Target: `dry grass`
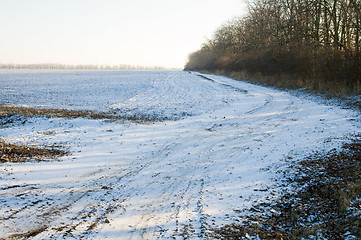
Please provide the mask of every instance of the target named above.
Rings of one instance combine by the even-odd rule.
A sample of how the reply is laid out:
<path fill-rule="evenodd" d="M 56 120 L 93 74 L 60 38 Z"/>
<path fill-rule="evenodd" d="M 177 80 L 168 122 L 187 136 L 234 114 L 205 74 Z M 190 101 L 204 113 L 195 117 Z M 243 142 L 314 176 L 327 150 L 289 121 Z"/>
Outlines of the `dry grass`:
<path fill-rule="evenodd" d="M 80 118 L 95 119 L 116 121 L 119 120 L 125 120 L 140 123 L 156 122 L 160 121 L 169 120 L 165 117 L 161 117 L 144 115 L 130 116 L 122 116 L 115 112 L 105 112 L 86 110 L 78 110 L 60 109 L 38 108 L 22 107 L 6 105 L 0 105 L 0 126 L 8 124 L 14 121 L 20 121 L 25 122 L 27 117 L 37 117 L 60 118 L 69 118 L 67 119 Z"/>
<path fill-rule="evenodd" d="M 0 138 L 0 163 L 4 163 L 9 162 L 16 163 L 29 161 L 33 160 L 38 161 L 42 161 L 51 159 L 55 159 L 59 157 L 64 156 L 69 154 L 69 152 L 63 149 L 59 146 L 54 145 L 52 146 L 34 146 L 22 144 L 22 145 L 18 144 L 14 144 L 5 142 L 4 140 Z"/>
<path fill-rule="evenodd" d="M 50 109 L 32 108 L 12 106 L 4 105 L 0 105 L 0 116 L 11 115 L 19 115 L 27 117 L 34 116 L 40 116 L 60 118 L 79 118 L 104 119 L 115 119 L 118 118 L 114 115 L 101 112 L 90 111 L 84 110 L 79 110 L 57 109 Z"/>
<path fill-rule="evenodd" d="M 16 234 L 9 236 L 6 240 L 12 240 L 27 239 L 34 237 L 39 234 L 45 231 L 47 228 L 45 225 L 44 227 L 40 227 L 33 230 L 31 230 L 25 233 L 20 234 Z M 0 240 L 5 240 L 5 239 L 4 238 L 0 238 Z"/>
<path fill-rule="evenodd" d="M 219 229 L 215 229 L 213 237 L 220 239 L 244 239 L 246 235 L 253 236 L 258 236 L 262 239 L 296 239 L 307 238 L 313 235 L 319 240 L 320 236 L 327 239 L 344 239 L 348 236 L 355 236 L 348 239 L 361 239 L 361 141 L 360 137 L 356 137 L 351 144 L 345 144 L 341 151 L 334 150 L 326 154 L 317 154 L 297 163 L 295 163 L 287 170 L 282 171 L 286 179 L 282 182 L 283 186 L 292 186 L 293 193 L 285 193 L 276 201 L 259 204 L 250 210 L 251 214 L 242 219 L 242 224 L 227 225 Z"/>
<path fill-rule="evenodd" d="M 261 74 L 250 74 L 244 71 L 242 72 L 230 72 L 220 71 L 216 74 L 230 76 L 231 78 L 252 83 L 267 86 L 271 86 L 283 90 L 300 90 L 308 94 L 312 94 L 319 95 L 326 99 L 332 99 L 336 103 L 342 106 L 354 109 L 361 112 L 361 101 L 357 100 L 361 93 L 361 86 L 357 81 L 351 84 L 344 81 L 335 82 L 323 81 L 318 81 L 315 77 L 314 79 L 301 77 L 296 74 L 283 74 L 275 76 L 265 76 Z"/>

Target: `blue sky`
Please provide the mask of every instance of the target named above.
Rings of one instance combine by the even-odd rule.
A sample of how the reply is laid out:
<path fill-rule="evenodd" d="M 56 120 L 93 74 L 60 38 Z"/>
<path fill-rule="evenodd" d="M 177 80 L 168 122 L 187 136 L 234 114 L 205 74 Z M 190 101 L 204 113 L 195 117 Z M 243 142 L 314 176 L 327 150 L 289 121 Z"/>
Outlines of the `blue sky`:
<path fill-rule="evenodd" d="M 1 33 L 0 44 L 0 63 L 50 63 L 73 64 L 108 64 L 112 65 L 121 64 L 173 67 L 181 68 L 185 63 L 190 52 L 197 50 L 206 39 L 212 37 L 212 33 L 223 23 L 235 17 L 244 14 L 246 8 L 243 0 L 126 0 L 0 0 L 0 29 Z"/>

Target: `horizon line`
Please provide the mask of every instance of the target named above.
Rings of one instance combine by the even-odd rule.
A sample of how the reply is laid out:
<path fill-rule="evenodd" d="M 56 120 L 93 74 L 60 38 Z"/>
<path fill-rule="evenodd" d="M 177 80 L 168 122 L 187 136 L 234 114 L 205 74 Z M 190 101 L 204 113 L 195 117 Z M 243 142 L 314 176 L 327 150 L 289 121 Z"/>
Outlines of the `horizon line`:
<path fill-rule="evenodd" d="M 32 69 L 36 70 L 37 69 L 42 70 L 40 69 L 48 70 L 46 69 L 63 70 L 181 70 L 184 68 L 172 67 L 166 67 L 154 65 L 154 66 L 141 65 L 121 64 L 71 64 L 49 63 L 35 63 L 31 64 L 11 63 L 0 63 L 0 69 Z"/>

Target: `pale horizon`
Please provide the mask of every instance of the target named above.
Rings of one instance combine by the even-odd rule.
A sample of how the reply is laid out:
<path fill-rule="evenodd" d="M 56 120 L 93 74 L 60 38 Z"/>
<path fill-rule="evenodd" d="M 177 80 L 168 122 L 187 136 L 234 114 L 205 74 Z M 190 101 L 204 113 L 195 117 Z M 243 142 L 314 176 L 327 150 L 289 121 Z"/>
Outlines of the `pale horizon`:
<path fill-rule="evenodd" d="M 190 53 L 197 50 L 205 40 L 211 38 L 215 30 L 227 21 L 244 13 L 246 8 L 243 0 L 226 0 L 222 1 L 210 0 L 195 0 L 172 1 L 158 0 L 148 1 L 142 0 L 124 1 L 108 0 L 104 1 L 96 0 L 79 0 L 75 1 L 67 0 L 36 0 L 32 1 L 20 0 L 3 0 L 0 9 L 0 15 L 2 35 L 0 42 L 0 64 L 45 64 L 82 65 L 108 65 L 157 66 L 167 68 L 183 68 Z"/>

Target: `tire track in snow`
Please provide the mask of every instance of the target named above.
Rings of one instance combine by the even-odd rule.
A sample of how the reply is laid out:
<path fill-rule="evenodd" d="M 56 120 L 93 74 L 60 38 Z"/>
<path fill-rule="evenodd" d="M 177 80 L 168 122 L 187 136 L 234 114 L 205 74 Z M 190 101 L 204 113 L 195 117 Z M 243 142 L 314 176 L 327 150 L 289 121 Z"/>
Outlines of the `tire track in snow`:
<path fill-rule="evenodd" d="M 44 199 L 40 196 L 38 201 L 32 203 L 24 202 L 22 207 L 17 210 L 13 210 L 9 216 L 3 219 L 8 220 L 12 218 L 28 218 L 28 216 L 36 216 L 36 220 L 33 225 L 41 224 L 37 227 L 41 228 L 43 232 L 48 231 L 49 233 L 39 234 L 39 239 L 50 237 L 51 238 L 65 237 L 70 236 L 75 238 L 80 237 L 89 233 L 101 219 L 105 219 L 105 216 L 117 208 L 121 208 L 121 203 L 131 196 L 132 189 L 128 190 L 128 194 L 124 195 L 122 186 L 130 184 L 142 170 L 150 166 L 153 162 L 149 162 L 144 164 L 135 166 L 136 169 L 132 171 L 124 171 L 127 173 L 111 172 L 105 172 L 106 175 L 101 175 L 97 178 L 75 189 L 65 189 L 60 186 L 42 186 L 43 190 L 34 192 L 35 187 L 34 186 L 17 189 L 18 193 L 24 195 L 26 194 L 39 195 L 47 189 L 57 190 L 62 197 L 56 197 L 56 192 Z M 100 168 L 99 170 L 86 174 L 82 176 L 85 180 L 94 175 L 104 173 Z M 75 212 L 74 216 L 70 216 L 70 219 L 66 220 L 68 214 L 62 217 L 62 212 Z M 11 192 L 1 192 L 2 196 L 11 195 L 15 192 L 12 188 L 7 187 Z M 63 218 L 63 223 L 59 226 L 54 222 L 58 217 Z M 158 152 L 169 152 L 171 144 Z M 79 212 L 73 209 L 82 208 Z M 25 209 L 29 211 L 24 213 Z M 106 199 L 110 196 L 111 199 Z M 18 233 L 13 236 L 18 236 Z"/>
<path fill-rule="evenodd" d="M 102 217 L 98 212 L 103 212 L 98 208 L 104 208 L 104 206 L 100 206 L 92 207 L 90 204 L 81 211 L 77 214 L 78 218 L 71 218 L 72 222 L 67 226 L 54 227 L 51 229 L 60 230 L 56 234 L 54 233 L 51 234 L 52 237 L 57 236 L 70 236 L 74 237 L 88 234 L 91 227 L 94 226 L 94 223 L 98 223 Z M 58 209 L 58 211 L 63 210 L 69 210 L 69 207 L 77 202 L 84 197 L 92 198 L 98 199 L 94 196 L 90 197 L 90 194 L 95 195 L 91 192 L 95 190 L 89 190 L 79 198 L 71 203 L 67 202 L 67 204 L 59 204 L 62 205 L 66 205 L 63 207 Z M 141 220 L 138 225 L 140 226 L 146 226 L 148 221 L 152 219 L 154 220 L 154 214 L 150 214 L 147 218 L 143 216 Z M 188 189 L 183 193 L 189 195 L 188 202 L 186 206 L 190 205 L 189 203 L 191 198 L 194 198 L 195 194 L 201 195 L 202 189 L 192 193 L 186 193 L 190 190 Z M 141 234 L 143 237 L 147 236 L 148 232 L 156 232 L 156 229 L 147 229 L 146 227 L 142 227 Z M 165 152 L 164 158 L 167 158 L 171 153 L 171 148 L 167 146 L 159 152 Z M 137 173 L 126 174 L 130 177 L 135 178 L 140 171 L 150 166 L 152 162 L 142 167 Z M 195 227 L 191 223 L 187 224 L 183 224 L 183 228 L 187 228 L 189 232 L 190 231 L 194 231 Z M 199 215 L 202 215 L 200 211 L 202 207 L 200 198 L 198 196 L 198 200 L 196 206 Z M 172 192 L 171 186 L 164 191 L 163 190 L 163 195 L 168 192 Z M 200 226 L 204 225 L 202 222 L 204 217 L 200 217 L 199 223 Z M 104 215 L 109 214 L 108 208 L 105 207 Z M 196 185 L 197 179 L 193 185 L 193 189 L 197 189 Z M 83 232 L 78 233 L 77 228 L 83 229 Z M 148 205 L 148 209 L 151 209 L 152 204 Z M 143 187 L 148 189 L 149 184 Z M 54 212 L 54 209 L 49 210 L 48 212 Z M 204 185 L 203 179 L 201 179 L 202 185 Z M 96 201 L 102 202 L 101 199 Z M 123 199 L 122 203 L 127 199 Z M 205 234 L 201 232 L 197 234 Z M 111 183 L 106 184 L 111 186 Z M 184 199 L 184 194 L 181 198 Z M 48 215 L 47 212 L 43 215 Z M 179 216 L 179 209 L 177 214 Z M 95 209 L 99 209 L 96 212 Z M 118 201 L 120 199 L 115 199 Z M 186 209 L 185 211 L 190 211 Z M 106 203 L 109 205 L 109 202 Z M 149 211 L 152 212 L 153 210 Z"/>
<path fill-rule="evenodd" d="M 124 203 L 134 195 L 141 194 L 141 190 L 136 192 L 137 186 L 127 191 L 132 193 L 122 199 L 114 199 L 110 201 L 99 199 L 95 196 L 96 194 L 88 192 L 82 196 L 87 196 L 88 198 L 97 199 L 97 202 L 105 202 L 100 206 L 87 205 L 84 209 L 76 214 L 77 218 L 72 218 L 69 227 L 58 227 L 55 229 L 61 229 L 61 231 L 51 235 L 53 237 L 67 236 L 76 237 L 84 236 L 88 234 L 94 224 L 99 223 L 100 219 L 104 219 L 106 215 L 110 213 L 105 205 L 112 205 L 114 201 Z M 181 229 L 187 229 L 187 231 L 193 232 L 200 237 L 204 236 L 205 215 L 202 212 L 202 207 L 201 199 L 204 183 L 204 179 L 193 179 L 188 182 L 193 188 L 184 190 L 181 199 L 185 200 L 187 195 L 186 203 L 182 207 L 183 213 L 193 220 L 187 223 L 183 223 Z M 142 238 L 161 237 L 164 230 L 158 227 L 146 227 L 149 225 L 151 226 L 159 212 L 158 206 L 166 204 L 158 199 L 169 201 L 164 196 L 169 195 L 169 192 L 182 191 L 177 189 L 184 186 L 178 183 L 182 181 L 172 181 L 174 182 L 163 181 L 162 184 L 169 184 L 164 187 L 157 200 L 142 207 L 147 209 L 147 213 L 142 216 L 134 228 L 139 230 L 133 232 L 133 239 L 140 235 Z M 173 149 L 182 144 L 180 142 L 166 146 L 156 154 L 157 157 L 153 159 L 142 167 L 137 171 L 126 174 L 126 178 L 132 179 L 126 184 L 122 184 L 131 186 L 133 181 L 138 177 L 140 172 L 144 170 L 148 170 L 152 164 L 161 163 L 170 155 L 174 155 L 177 151 Z M 180 137 L 183 143 L 189 141 L 181 138 L 186 138 L 193 139 L 194 144 L 192 146 L 206 138 L 202 133 L 200 136 Z M 254 114 L 265 109 L 271 102 L 266 98 L 265 104 L 246 113 L 246 115 Z M 112 189 L 112 193 L 103 194 L 105 196 L 109 194 L 114 195 L 115 191 L 113 185 L 117 185 L 118 181 L 114 184 L 103 180 Z M 159 185 L 158 179 L 165 177 L 159 174 L 154 177 L 154 184 Z M 253 129 L 248 129 L 250 135 L 252 135 L 254 130 L 259 127 L 254 125 Z M 144 189 L 150 188 L 153 183 L 153 181 L 142 187 Z M 220 144 L 228 139 L 223 138 L 217 143 Z M 165 220 L 165 216 L 161 214 L 163 222 Z M 168 221 L 172 221 L 173 217 L 168 217 Z M 225 169 L 229 168 L 227 163 L 224 166 Z M 69 205 L 76 205 L 76 201 Z M 224 85 L 227 89 L 234 90 Z M 212 152 L 212 146 L 206 146 L 210 148 Z M 177 216 L 179 219 L 179 207 Z M 190 213 L 195 211 L 196 215 Z M 84 229 L 81 231 L 76 229 Z M 93 195 L 91 198 L 89 194 Z M 172 216 L 172 209 L 170 211 Z M 202 175 L 206 175 L 204 172 Z M 189 170 L 183 172 L 188 172 Z"/>
<path fill-rule="evenodd" d="M 114 171 L 106 172 L 106 176 L 101 176 L 93 181 L 84 186 L 84 192 L 80 197 L 68 196 L 72 199 L 65 200 L 58 199 L 54 201 L 55 208 L 50 207 L 50 210 L 38 209 L 45 215 L 57 215 L 62 212 L 74 212 L 67 218 L 68 213 L 60 217 L 63 223 L 59 225 L 50 222 L 49 227 L 43 225 L 44 233 L 38 235 L 36 239 L 51 238 L 65 238 L 70 237 L 75 239 L 84 237 L 90 234 L 99 224 L 103 224 L 107 222 L 107 216 L 115 211 L 125 212 L 124 203 L 134 195 L 141 194 L 142 190 L 135 182 L 139 174 L 151 166 L 155 161 L 151 161 L 144 164 L 134 166 L 136 170 L 126 172 L 119 175 L 119 172 Z M 157 152 L 165 159 L 174 144 L 169 144 Z M 144 188 L 150 187 L 147 184 Z M 59 206 L 65 205 L 60 209 Z M 75 209 L 81 209 L 79 212 Z"/>

